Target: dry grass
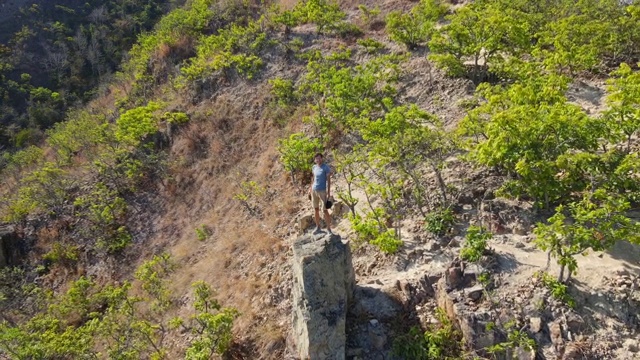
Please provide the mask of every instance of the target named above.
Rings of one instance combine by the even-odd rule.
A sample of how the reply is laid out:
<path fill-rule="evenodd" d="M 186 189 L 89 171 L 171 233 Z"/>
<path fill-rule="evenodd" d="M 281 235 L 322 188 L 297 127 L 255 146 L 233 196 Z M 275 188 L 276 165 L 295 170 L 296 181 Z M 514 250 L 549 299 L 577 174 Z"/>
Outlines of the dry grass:
<path fill-rule="evenodd" d="M 288 248 L 282 239 L 287 231 L 275 232 L 291 221 L 290 216 L 297 211 L 296 190 L 290 186 L 288 177 L 278 162 L 277 139 L 282 136 L 283 130 L 273 126 L 272 122 L 260 116 L 266 107 L 267 85 L 246 85 L 250 89 L 243 89 L 241 93 L 228 93 L 194 107 L 182 107 L 191 115 L 192 121 L 175 134 L 170 156 L 177 161 L 171 165 L 171 180 L 160 195 L 162 205 L 152 227 L 159 230 L 132 252 L 139 252 L 139 258 L 132 268 L 159 251 L 168 251 L 180 266 L 169 280 L 172 292 L 188 298 L 192 296 L 190 286 L 194 281 L 203 280 L 214 288 L 222 305 L 236 307 L 242 314 L 236 323 L 235 332 L 253 347 L 279 349 L 284 337 L 284 329 L 279 324 L 288 319 L 289 314 L 265 305 L 273 280 L 281 277 L 265 269 L 286 265 L 284 255 Z M 267 188 L 267 195 L 258 202 L 260 218 L 251 216 L 233 196 L 238 190 L 238 184 L 252 179 Z M 202 242 L 197 240 L 195 229 L 203 225 L 211 230 L 211 236 Z M 190 304 L 184 304 L 176 313 L 190 313 Z M 258 329 L 269 329 L 266 333 Z"/>

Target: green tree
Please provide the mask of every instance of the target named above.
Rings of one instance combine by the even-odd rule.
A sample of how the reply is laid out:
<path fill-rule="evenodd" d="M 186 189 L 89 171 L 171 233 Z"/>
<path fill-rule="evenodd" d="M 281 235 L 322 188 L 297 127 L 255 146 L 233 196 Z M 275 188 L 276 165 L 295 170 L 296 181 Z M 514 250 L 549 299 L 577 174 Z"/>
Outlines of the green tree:
<path fill-rule="evenodd" d="M 616 242 L 622 240 L 628 240 L 635 243 L 639 242 L 640 224 L 625 215 L 630 207 L 629 202 L 622 197 L 609 193 L 602 189 L 598 189 L 592 193 L 586 194 L 581 201 L 558 206 L 554 215 L 548 220 L 548 224 L 538 224 L 534 231 L 537 237 L 536 242 L 541 249 L 549 252 L 549 257 L 555 257 L 560 267 L 559 281 L 565 281 L 564 270 L 568 269 L 567 280 L 576 273 L 577 267 L 576 255 L 583 254 L 590 248 L 595 251 L 602 251 L 608 249 Z"/>
<path fill-rule="evenodd" d="M 605 121 L 607 121 L 611 130 L 612 139 L 613 144 L 622 140 L 626 140 L 626 152 L 630 152 L 632 137 L 637 133 L 640 128 L 640 71 L 633 71 L 629 65 L 622 63 L 616 71 L 612 72 L 612 76 L 608 81 L 608 89 L 609 94 L 606 99 L 607 104 L 609 107 L 604 116 Z"/>
<path fill-rule="evenodd" d="M 438 0 L 422 0 L 407 14 L 396 11 L 390 12 L 386 19 L 387 30 L 392 40 L 405 44 L 409 50 L 413 50 L 423 43 L 427 42 L 435 30 L 435 23 L 447 12 L 447 6 L 443 4 Z"/>
<path fill-rule="evenodd" d="M 479 2 L 471 5 L 463 6 L 447 17 L 449 23 L 436 32 L 429 43 L 431 51 L 429 57 L 438 67 L 442 68 L 451 76 L 457 76 L 470 75 L 472 79 L 478 81 L 484 79 L 489 67 L 496 66 L 510 55 L 517 56 L 528 51 L 531 43 L 531 36 L 526 15 L 516 9 L 505 9 L 495 5 L 490 5 L 485 2 Z M 466 60 L 471 62 L 471 71 L 467 71 Z"/>
<path fill-rule="evenodd" d="M 117 119 L 115 135 L 117 140 L 121 143 L 131 146 L 137 146 L 142 142 L 150 135 L 158 131 L 158 126 L 159 116 L 155 113 L 162 109 L 162 104 L 155 102 L 149 102 L 146 106 L 142 106 L 126 111 Z"/>
<path fill-rule="evenodd" d="M 286 138 L 279 141 L 278 149 L 280 153 L 280 160 L 286 169 L 291 173 L 292 179 L 295 183 L 296 174 L 300 176 L 304 179 L 306 174 L 310 173 L 312 165 L 312 160 L 315 153 L 322 152 L 322 146 L 318 138 L 312 139 L 301 133 L 295 133 Z"/>
<path fill-rule="evenodd" d="M 479 163 L 504 169 L 513 176 L 513 180 L 505 184 L 502 189 L 503 193 L 519 196 L 524 195 L 531 196 L 540 204 L 547 206 L 570 193 L 574 189 L 570 183 L 562 183 L 556 175 L 559 171 L 556 161 L 563 154 L 574 151 L 592 151 L 599 147 L 598 140 L 603 134 L 601 125 L 594 119 L 587 116 L 583 109 L 575 105 L 568 103 L 564 94 L 567 84 L 567 79 L 559 76 L 549 75 L 547 76 L 533 76 L 523 81 L 507 86 L 498 85 L 494 86 L 486 85 L 479 86 L 477 91 L 487 101 L 478 107 L 470 111 L 460 124 L 462 134 L 475 137 L 476 141 L 471 143 L 469 156 Z"/>
<path fill-rule="evenodd" d="M 240 315 L 235 308 L 222 308 L 214 296 L 213 290 L 203 281 L 199 281 L 192 284 L 195 293 L 194 306 L 196 312 L 192 319 L 192 324 L 191 331 L 196 337 L 191 342 L 186 351 L 185 359 L 202 360 L 210 359 L 212 355 L 217 354 L 222 355 L 226 353 L 230 346 L 233 339 L 232 328 L 234 320 Z"/>

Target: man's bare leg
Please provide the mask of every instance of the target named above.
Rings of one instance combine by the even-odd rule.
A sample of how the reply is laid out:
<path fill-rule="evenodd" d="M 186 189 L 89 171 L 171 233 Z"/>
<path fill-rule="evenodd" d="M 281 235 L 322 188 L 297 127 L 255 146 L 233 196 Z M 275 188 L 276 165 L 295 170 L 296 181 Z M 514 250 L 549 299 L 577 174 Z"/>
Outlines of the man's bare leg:
<path fill-rule="evenodd" d="M 315 218 L 316 230 L 319 230 L 320 228 L 320 221 L 319 212 L 319 208 L 315 208 Z"/>
<path fill-rule="evenodd" d="M 324 210 L 324 215 L 325 221 L 327 225 L 328 232 L 332 233 L 331 232 L 331 217 L 327 209 Z"/>

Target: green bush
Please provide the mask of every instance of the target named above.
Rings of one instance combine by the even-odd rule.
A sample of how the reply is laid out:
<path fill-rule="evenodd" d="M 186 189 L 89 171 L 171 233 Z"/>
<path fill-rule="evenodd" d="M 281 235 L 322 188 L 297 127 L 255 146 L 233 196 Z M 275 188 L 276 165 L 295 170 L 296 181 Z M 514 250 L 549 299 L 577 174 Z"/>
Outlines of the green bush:
<path fill-rule="evenodd" d="M 384 44 L 374 39 L 368 38 L 366 39 L 361 39 L 357 40 L 357 44 L 363 47 L 367 53 L 372 54 L 377 52 L 385 48 Z"/>
<path fill-rule="evenodd" d="M 195 337 L 190 343 L 185 355 L 185 359 L 192 360 L 206 360 L 211 358 L 214 354 L 223 355 L 228 351 L 233 339 L 233 335 L 232 330 L 234 321 L 240 314 L 235 308 L 223 308 L 213 296 L 214 294 L 211 288 L 204 281 L 199 281 L 192 284 L 195 294 L 194 305 L 196 313 L 192 318 L 194 324 L 192 328 L 192 332 Z"/>
<path fill-rule="evenodd" d="M 365 214 L 364 218 L 358 214 L 354 215 L 350 213 L 348 218 L 354 231 L 356 232 L 358 242 L 367 242 L 377 247 L 383 252 L 389 254 L 393 254 L 397 252 L 404 243 L 400 240 L 397 233 L 392 229 L 387 229 L 382 220 L 387 216 L 382 208 L 376 208 Z"/>
<path fill-rule="evenodd" d="M 387 30 L 391 39 L 397 42 L 405 44 L 411 50 L 428 41 L 435 28 L 434 27 L 438 19 L 446 13 L 447 7 L 436 0 L 421 0 L 420 4 L 416 6 L 407 14 L 396 11 L 392 12 L 386 18 Z"/>
<path fill-rule="evenodd" d="M 159 116 L 156 116 L 156 112 L 164 107 L 160 103 L 154 102 L 149 102 L 146 106 L 142 106 L 126 111 L 117 119 L 115 135 L 117 140 L 124 144 L 133 146 L 137 146 L 150 135 L 158 131 L 158 124 Z"/>
<path fill-rule="evenodd" d="M 441 236 L 444 235 L 450 231 L 455 223 L 455 217 L 452 210 L 449 208 L 443 208 L 430 212 L 425 218 L 425 226 L 426 230 L 437 236 Z"/>
<path fill-rule="evenodd" d="M 298 97 L 296 93 L 295 88 L 293 81 L 285 79 L 279 78 L 275 78 L 268 81 L 272 88 L 272 94 L 276 101 L 280 106 L 287 106 L 295 103 Z"/>
<path fill-rule="evenodd" d="M 204 241 L 210 236 L 210 232 L 206 226 L 205 225 L 201 225 L 201 226 L 196 228 L 195 230 L 197 239 L 200 241 Z"/>
<path fill-rule="evenodd" d="M 43 259 L 49 261 L 53 263 L 60 263 L 64 265 L 75 263 L 78 259 L 78 247 L 74 245 L 63 244 L 59 242 L 55 242 L 52 247 L 52 249 L 43 256 Z"/>
<path fill-rule="evenodd" d="M 447 317 L 445 311 L 439 308 L 436 313 L 439 321 L 438 325 L 430 325 L 425 332 L 417 327 L 412 327 L 409 332 L 396 338 L 393 343 L 393 350 L 394 354 L 404 359 L 426 360 L 437 359 L 457 359 L 461 357 L 463 348 L 462 335 Z"/>
<path fill-rule="evenodd" d="M 488 231 L 483 227 L 475 226 L 470 226 L 467 231 L 465 243 L 461 249 L 460 254 L 461 259 L 471 262 L 476 262 L 480 260 L 487 250 L 487 241 L 492 238 L 492 233 Z"/>
<path fill-rule="evenodd" d="M 568 286 L 565 284 L 559 281 L 549 274 L 542 271 L 538 271 L 534 276 L 540 280 L 544 286 L 548 288 L 551 292 L 552 296 L 556 299 L 566 304 L 571 308 L 575 308 L 576 303 L 572 296 L 568 292 Z"/>
<path fill-rule="evenodd" d="M 166 112 L 163 116 L 164 120 L 171 124 L 180 125 L 187 123 L 189 121 L 189 117 L 186 113 L 182 112 Z"/>

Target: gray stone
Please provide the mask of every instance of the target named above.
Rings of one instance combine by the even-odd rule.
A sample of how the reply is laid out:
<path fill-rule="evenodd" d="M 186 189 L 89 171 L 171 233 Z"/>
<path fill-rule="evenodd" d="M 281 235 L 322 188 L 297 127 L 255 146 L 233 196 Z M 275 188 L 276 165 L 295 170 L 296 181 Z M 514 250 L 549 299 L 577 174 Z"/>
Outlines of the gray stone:
<path fill-rule="evenodd" d="M 464 290 L 466 291 L 467 297 L 476 302 L 482 298 L 483 292 L 484 289 L 482 285 L 477 285 L 470 288 Z"/>
<path fill-rule="evenodd" d="M 355 279 L 349 247 L 343 243 L 338 235 L 329 235 L 317 237 L 310 234 L 297 239 L 293 246 L 293 284 L 292 288 L 293 302 L 293 337 L 298 357 L 305 359 L 317 359 L 342 360 L 346 358 L 346 316 L 347 310 L 353 298 Z"/>
<path fill-rule="evenodd" d="M 629 339 L 624 342 L 624 348 L 628 350 L 629 352 L 634 353 L 638 353 L 640 350 L 640 342 L 636 340 L 630 339 Z"/>
<path fill-rule="evenodd" d="M 530 319 L 530 328 L 531 332 L 535 333 L 539 333 L 542 329 L 542 319 L 539 317 L 534 317 Z"/>
<path fill-rule="evenodd" d="M 536 356 L 536 354 L 535 350 L 529 349 L 527 349 L 523 347 L 517 347 L 514 352 L 514 356 L 512 357 L 513 359 L 524 360 L 535 360 Z"/>
<path fill-rule="evenodd" d="M 461 285 L 462 285 L 464 279 L 462 269 L 459 267 L 452 267 L 448 269 L 447 269 L 445 278 L 446 282 L 446 284 L 450 289 L 454 289 Z"/>
<path fill-rule="evenodd" d="M 462 237 L 458 236 L 452 238 L 449 242 L 447 246 L 451 248 L 460 247 Z"/>
<path fill-rule="evenodd" d="M 497 342 L 497 336 L 492 327 L 487 325 L 494 322 L 491 315 L 488 311 L 481 309 L 472 309 L 457 301 L 456 292 L 449 293 L 445 289 L 445 279 L 443 278 L 438 283 L 436 287 L 436 296 L 438 306 L 444 310 L 447 315 L 457 326 L 461 331 L 464 341 L 469 348 L 475 350 L 481 350 L 493 345 Z"/>
<path fill-rule="evenodd" d="M 463 270 L 464 283 L 466 284 L 477 281 L 480 275 L 489 271 L 484 267 L 483 266 L 476 263 L 471 263 L 469 264 L 465 264 L 464 271 Z"/>
<path fill-rule="evenodd" d="M 562 328 L 559 321 L 554 321 L 549 327 L 551 341 L 557 354 L 562 354 L 564 347 L 564 341 L 562 333 Z"/>
<path fill-rule="evenodd" d="M 369 324 L 369 340 L 373 347 L 377 350 L 383 350 L 387 342 L 387 337 L 382 326 L 378 323 L 374 324 Z"/>
<path fill-rule="evenodd" d="M 312 214 L 307 214 L 302 216 L 301 216 L 299 220 L 298 221 L 298 227 L 299 233 L 300 235 L 304 234 L 306 230 L 310 227 L 316 223 Z"/>
<path fill-rule="evenodd" d="M 431 252 L 434 252 L 441 249 L 442 246 L 441 245 L 438 241 L 430 241 L 427 245 L 427 250 Z"/>

